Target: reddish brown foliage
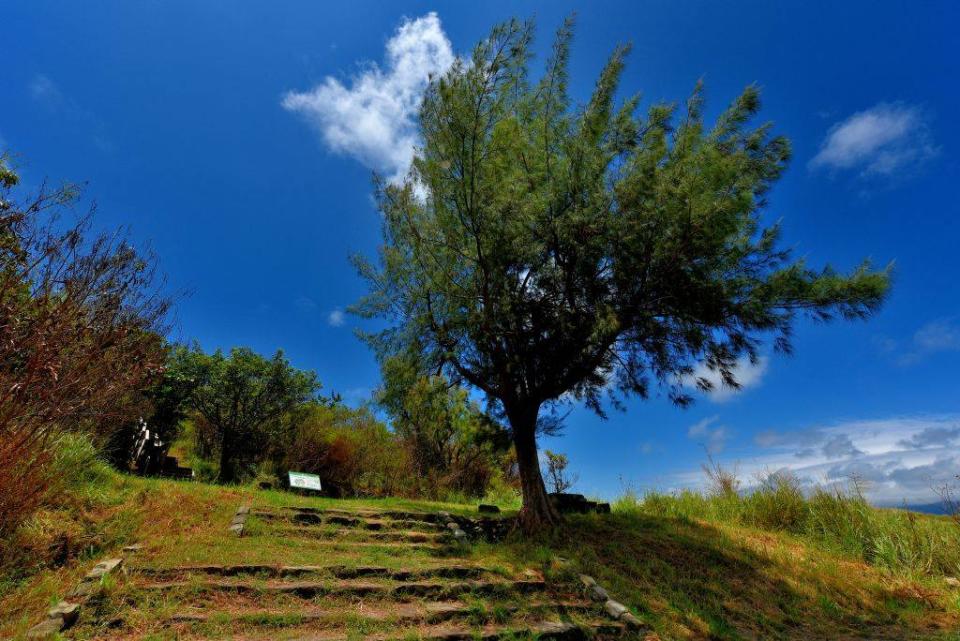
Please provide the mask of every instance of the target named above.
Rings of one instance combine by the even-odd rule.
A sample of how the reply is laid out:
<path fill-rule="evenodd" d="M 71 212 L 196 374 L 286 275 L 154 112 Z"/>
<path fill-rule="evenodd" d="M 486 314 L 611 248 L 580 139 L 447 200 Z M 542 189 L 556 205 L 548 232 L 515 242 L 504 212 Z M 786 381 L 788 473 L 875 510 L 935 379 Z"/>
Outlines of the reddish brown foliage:
<path fill-rule="evenodd" d="M 17 181 L 9 179 L 0 191 L 0 534 L 7 534 L 38 506 L 53 486 L 49 467 L 51 439 L 64 430 L 86 430 L 96 433 L 134 417 L 140 408 L 138 391 L 163 365 L 163 343 L 159 331 L 170 303 L 156 292 L 152 259 L 138 253 L 117 236 L 101 235 L 88 239 L 93 209 L 73 223 L 66 223 L 60 216 L 78 201 L 76 191 L 66 187 L 50 191 L 44 188 L 24 203 L 7 200 Z"/>

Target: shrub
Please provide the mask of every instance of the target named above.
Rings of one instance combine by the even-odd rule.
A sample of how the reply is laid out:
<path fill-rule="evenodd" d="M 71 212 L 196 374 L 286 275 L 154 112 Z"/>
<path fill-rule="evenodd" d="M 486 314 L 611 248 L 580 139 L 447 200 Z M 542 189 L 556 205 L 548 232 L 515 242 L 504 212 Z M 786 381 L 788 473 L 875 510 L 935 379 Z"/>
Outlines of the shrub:
<path fill-rule="evenodd" d="M 286 483 L 286 473 L 291 470 L 318 474 L 327 490 L 338 496 L 379 496 L 409 494 L 414 481 L 408 473 L 410 466 L 404 450 L 394 435 L 366 409 L 355 410 L 341 404 L 327 405 L 317 403 L 299 411 L 294 425 L 275 452 L 276 470 L 281 485 Z"/>
<path fill-rule="evenodd" d="M 903 510 L 881 509 L 870 506 L 855 479 L 848 487 L 816 488 L 806 496 L 795 477 L 783 473 L 764 476 L 756 488 L 744 494 L 714 491 L 703 493 L 686 490 L 671 494 L 651 492 L 640 498 L 635 491 L 629 489 L 611 505 L 614 511 L 626 515 L 648 515 L 665 518 L 694 519 L 789 532 L 823 547 L 867 562 L 893 573 L 912 575 L 955 575 L 960 573 L 960 528 L 956 528 L 948 517 L 921 515 Z"/>
<path fill-rule="evenodd" d="M 760 488 L 744 497 L 744 519 L 746 523 L 765 529 L 790 531 L 796 533 L 801 532 L 805 527 L 808 515 L 808 505 L 798 480 L 787 472 L 772 473 L 761 479 Z"/>
<path fill-rule="evenodd" d="M 35 194 L 20 200 L 12 194 L 18 179 L 0 156 L 0 389 L 5 390 L 0 402 L 0 539 L 8 536 L 50 497 L 55 478 L 50 474 L 59 436 L 69 431 L 105 432 L 138 416 L 142 400 L 138 393 L 162 368 L 163 347 L 160 335 L 169 302 L 157 293 L 152 259 L 141 255 L 120 237 L 108 234 L 90 237 L 92 211 L 73 222 L 59 218 L 78 202 L 78 191 L 68 185 L 51 191 L 43 187 Z"/>
<path fill-rule="evenodd" d="M 47 497 L 40 508 L 31 513 L 10 536 L 0 539 L 0 573 L 9 579 L 28 574 L 36 568 L 62 565 L 76 555 L 95 550 L 122 537 L 130 524 L 115 520 L 108 520 L 98 524 L 88 516 L 89 511 L 117 502 L 117 475 L 107 463 L 89 437 L 84 435 L 67 433 L 58 436 L 50 442 L 51 454 L 42 471 L 44 478 L 50 479 Z"/>

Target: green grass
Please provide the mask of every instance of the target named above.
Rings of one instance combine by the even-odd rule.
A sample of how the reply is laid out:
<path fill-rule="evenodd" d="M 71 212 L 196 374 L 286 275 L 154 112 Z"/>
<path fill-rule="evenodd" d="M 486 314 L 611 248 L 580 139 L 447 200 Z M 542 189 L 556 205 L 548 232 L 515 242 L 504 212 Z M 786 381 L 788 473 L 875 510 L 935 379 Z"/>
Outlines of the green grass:
<path fill-rule="evenodd" d="M 615 597 L 652 626 L 661 639 L 935 639 L 956 641 L 960 622 L 960 591 L 946 586 L 943 575 L 956 575 L 957 531 L 948 520 L 872 508 L 854 497 L 829 496 L 798 497 L 787 488 L 772 487 L 767 495 L 751 496 L 695 494 L 624 496 L 609 515 L 570 516 L 561 530 L 529 540 L 516 534 L 501 544 L 473 544 L 459 561 L 486 566 L 506 578 L 526 568 L 540 569 L 554 585 L 575 586 L 579 572 L 591 574 Z M 445 511 L 476 516 L 476 504 L 436 503 L 403 499 L 339 500 L 299 496 L 279 491 L 130 477 L 101 469 L 94 477 L 79 482 L 70 498 L 43 513 L 29 526 L 39 548 L 67 532 L 79 543 L 63 567 L 45 566 L 39 556 L 31 567 L 17 567 L 4 575 L 0 597 L 0 638 L 15 636 L 40 619 L 45 609 L 70 589 L 97 559 L 116 554 L 123 545 L 141 541 L 145 549 L 128 559 L 128 565 L 167 567 L 192 564 L 235 563 L 376 565 L 391 568 L 428 568 L 451 560 L 430 550 L 404 551 L 376 545 L 362 549 L 321 544 L 318 540 L 277 536 L 278 524 L 251 515 L 246 536 L 237 538 L 225 530 L 238 505 L 251 502 L 257 510 L 294 505 L 349 510 Z M 99 613 L 105 621 L 123 612 L 128 627 L 162 639 L 177 636 L 156 624 L 188 602 L 255 606 L 278 612 L 210 620 L 189 629 L 225 638 L 254 626 L 289 629 L 302 602 L 282 595 L 230 597 L 205 592 L 196 579 L 177 591 L 157 594 L 131 590 L 134 575 L 112 577 Z M 503 623 L 526 615 L 508 595 L 466 595 L 474 623 Z M 391 623 L 354 616 L 352 601 L 317 597 L 311 605 L 343 609 L 343 625 L 350 639 L 390 628 Z M 109 632 L 82 626 L 72 633 L 78 639 Z"/>
<path fill-rule="evenodd" d="M 960 526 L 948 517 L 923 515 L 902 510 L 873 508 L 854 487 L 848 491 L 817 490 L 807 497 L 789 477 L 775 477 L 754 492 L 743 495 L 731 492 L 708 494 L 686 491 L 675 494 L 650 493 L 642 497 L 628 492 L 616 502 L 615 509 L 622 513 L 684 519 L 697 519 L 712 523 L 732 524 L 791 534 L 821 548 L 843 556 L 860 560 L 897 575 L 911 577 L 960 575 Z"/>

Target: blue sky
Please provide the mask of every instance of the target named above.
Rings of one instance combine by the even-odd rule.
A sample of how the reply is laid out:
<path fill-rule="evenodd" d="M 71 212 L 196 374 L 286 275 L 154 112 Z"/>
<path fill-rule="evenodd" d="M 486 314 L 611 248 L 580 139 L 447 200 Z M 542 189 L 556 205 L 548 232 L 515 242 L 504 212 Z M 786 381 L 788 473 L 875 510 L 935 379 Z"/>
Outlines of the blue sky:
<path fill-rule="evenodd" d="M 849 268 L 865 257 L 896 262 L 896 282 L 888 306 L 868 323 L 822 325 L 806 322 L 797 326 L 794 357 L 767 354 L 758 367 L 744 367 L 742 392 L 720 391 L 682 412 L 661 399 L 631 402 L 604 422 L 583 410 L 573 410 L 564 436 L 543 445 L 569 454 L 581 491 L 610 498 L 627 487 L 667 489 L 698 484 L 706 453 L 751 475 L 786 467 L 810 482 L 836 482 L 854 471 L 870 481 L 871 497 L 882 503 L 931 501 L 930 484 L 960 471 L 960 286 L 959 124 L 960 62 L 953 39 L 960 12 L 952 2 L 571 2 L 527 3 L 109 2 L 4 1 L 4 69 L 0 77 L 0 147 L 16 152 L 27 185 L 43 179 L 86 181 L 103 228 L 126 225 L 137 242 L 150 243 L 159 255 L 171 289 L 193 292 L 179 304 L 174 338 L 198 340 L 207 349 L 245 344 L 266 353 L 282 347 L 297 366 L 317 370 L 325 386 L 358 403 L 379 383 L 374 358 L 351 333 L 358 321 L 341 312 L 364 292 L 346 258 L 352 251 L 372 254 L 379 240 L 379 218 L 371 199 L 371 169 L 389 176 L 403 170 L 417 137 L 410 120 L 427 72 L 441 70 L 503 18 L 536 16 L 540 61 L 564 15 L 578 13 L 571 71 L 571 93 L 584 99 L 614 44 L 633 42 L 623 92 L 642 91 L 646 100 L 682 100 L 702 76 L 713 115 L 750 82 L 763 87 L 764 116 L 793 141 L 796 159 L 770 198 L 769 219 L 783 218 L 785 242 L 813 263 Z"/>

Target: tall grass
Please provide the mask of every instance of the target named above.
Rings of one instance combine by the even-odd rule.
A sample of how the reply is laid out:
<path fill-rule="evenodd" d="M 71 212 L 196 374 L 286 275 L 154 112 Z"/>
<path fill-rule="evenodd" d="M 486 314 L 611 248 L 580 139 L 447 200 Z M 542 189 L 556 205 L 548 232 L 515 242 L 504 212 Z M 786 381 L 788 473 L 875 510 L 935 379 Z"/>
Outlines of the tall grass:
<path fill-rule="evenodd" d="M 682 491 L 670 494 L 651 492 L 641 495 L 629 490 L 612 506 L 616 512 L 741 525 L 766 530 L 787 532 L 835 552 L 864 561 L 896 574 L 911 575 L 960 575 L 960 528 L 948 518 L 918 514 L 904 510 L 880 509 L 869 505 L 856 481 L 845 488 L 818 488 L 806 494 L 796 479 L 785 474 L 773 474 L 763 479 L 757 487 L 748 492 L 729 491 L 729 478 L 725 487 L 714 486 L 706 492 Z"/>

